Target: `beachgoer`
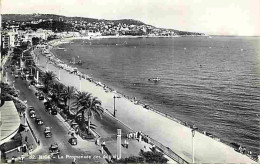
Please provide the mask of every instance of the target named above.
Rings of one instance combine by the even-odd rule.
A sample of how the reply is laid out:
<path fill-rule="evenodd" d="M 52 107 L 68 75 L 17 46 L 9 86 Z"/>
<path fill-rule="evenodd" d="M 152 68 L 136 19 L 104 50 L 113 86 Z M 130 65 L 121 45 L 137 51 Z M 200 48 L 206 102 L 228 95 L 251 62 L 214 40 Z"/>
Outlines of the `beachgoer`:
<path fill-rule="evenodd" d="M 103 146 L 101 144 L 101 154 L 103 154 Z"/>
<path fill-rule="evenodd" d="M 15 163 L 15 160 L 14 155 L 11 159 L 11 163 Z"/>
<path fill-rule="evenodd" d="M 21 162 L 25 161 L 24 160 L 24 155 L 22 153 L 21 158 Z"/>
<path fill-rule="evenodd" d="M 19 153 L 21 149 L 20 145 L 18 148 L 17 146 L 17 150 Z"/>
<path fill-rule="evenodd" d="M 105 141 L 103 141 L 101 145 L 102 146 L 106 146 Z"/>

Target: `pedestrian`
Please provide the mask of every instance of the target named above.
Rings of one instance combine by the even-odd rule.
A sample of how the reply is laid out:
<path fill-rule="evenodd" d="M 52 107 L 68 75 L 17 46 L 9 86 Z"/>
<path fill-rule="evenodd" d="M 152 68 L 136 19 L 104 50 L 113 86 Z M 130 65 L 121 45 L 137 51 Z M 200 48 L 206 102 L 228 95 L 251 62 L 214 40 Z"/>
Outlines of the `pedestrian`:
<path fill-rule="evenodd" d="M 24 160 L 24 155 L 22 153 L 21 158 L 21 162 L 25 161 Z"/>
<path fill-rule="evenodd" d="M 126 147 L 127 142 L 128 141 L 124 140 L 124 147 Z"/>
<path fill-rule="evenodd" d="M 126 141 L 126 149 L 128 149 L 128 145 L 129 145 L 128 141 Z"/>
<path fill-rule="evenodd" d="M 25 142 L 27 142 L 28 138 L 29 137 L 25 136 Z"/>
<path fill-rule="evenodd" d="M 101 151 L 100 149 L 101 153 L 102 155 L 103 153 L 103 148 L 104 150 L 103 145 L 101 145 Z"/>
<path fill-rule="evenodd" d="M 74 158 L 72 162 L 72 164 L 76 164 L 76 158 Z"/>
<path fill-rule="evenodd" d="M 104 140 L 101 145 L 102 146 L 106 146 L 106 144 Z"/>
<path fill-rule="evenodd" d="M 37 137 L 37 141 L 38 145 L 40 145 L 40 141 Z"/>
<path fill-rule="evenodd" d="M 17 146 L 17 150 L 19 153 L 21 149 L 20 145 L 18 148 Z"/>
<path fill-rule="evenodd" d="M 14 156 L 12 156 L 11 161 L 11 163 L 15 163 L 15 159 Z"/>

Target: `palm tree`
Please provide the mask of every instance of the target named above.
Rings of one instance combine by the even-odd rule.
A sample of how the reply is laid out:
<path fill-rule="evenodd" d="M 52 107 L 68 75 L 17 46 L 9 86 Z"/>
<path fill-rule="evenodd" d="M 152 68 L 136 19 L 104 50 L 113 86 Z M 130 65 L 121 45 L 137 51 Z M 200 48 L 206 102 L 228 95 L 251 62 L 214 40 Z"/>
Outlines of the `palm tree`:
<path fill-rule="evenodd" d="M 47 92 L 49 91 L 50 84 L 51 85 L 56 77 L 56 75 L 51 71 L 47 71 L 44 75 L 42 79 L 45 86 L 46 93 Z"/>
<path fill-rule="evenodd" d="M 75 96 L 76 99 L 74 103 L 73 104 L 77 112 L 76 115 L 78 115 L 80 114 L 82 118 L 81 119 L 81 123 L 83 127 L 85 123 L 85 114 L 87 114 L 88 120 L 88 132 L 90 132 L 90 126 L 91 126 L 90 122 L 90 118 L 96 114 L 101 117 L 103 112 L 103 110 L 101 106 L 101 101 L 96 98 L 98 97 L 92 97 L 90 93 L 84 92 L 78 92 Z"/>
<path fill-rule="evenodd" d="M 58 82 L 59 83 L 54 83 L 52 87 L 53 97 L 52 95 L 52 100 L 57 103 L 61 100 L 61 95 L 64 93 L 65 87 L 64 85 Z"/>
<path fill-rule="evenodd" d="M 72 109 L 75 110 L 76 110 L 76 116 L 80 114 L 81 114 L 82 117 L 81 122 L 82 126 L 85 122 L 85 112 L 89 107 L 89 103 L 91 99 L 91 97 L 92 97 L 90 93 L 86 92 L 77 92 L 75 95 L 75 100 L 72 104 Z"/>
<path fill-rule="evenodd" d="M 61 99 L 62 97 L 67 111 L 68 112 L 70 111 L 71 101 L 72 97 L 73 98 L 75 94 L 75 89 L 73 86 L 69 86 L 65 88 L 63 93 L 61 95 Z"/>
<path fill-rule="evenodd" d="M 102 115 L 104 111 L 102 107 L 101 106 L 101 101 L 97 99 L 99 98 L 96 97 L 92 97 L 92 98 L 89 103 L 89 107 L 87 111 L 88 121 L 88 131 L 90 130 L 90 126 L 91 126 L 90 122 L 90 118 L 96 114 L 100 117 L 102 118 Z"/>

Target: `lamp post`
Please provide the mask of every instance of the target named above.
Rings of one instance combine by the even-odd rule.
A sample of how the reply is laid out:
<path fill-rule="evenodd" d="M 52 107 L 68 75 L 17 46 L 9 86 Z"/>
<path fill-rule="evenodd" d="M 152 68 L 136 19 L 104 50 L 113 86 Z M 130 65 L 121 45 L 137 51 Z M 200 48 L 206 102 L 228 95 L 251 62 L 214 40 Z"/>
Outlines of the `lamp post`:
<path fill-rule="evenodd" d="M 82 87 L 81 84 L 82 86 L 81 81 L 81 76 L 79 76 L 79 89 L 81 93 Z"/>
<path fill-rule="evenodd" d="M 115 102 L 116 98 L 121 98 L 118 96 L 117 97 L 114 95 L 113 99 L 114 97 L 114 117 L 116 117 L 115 113 L 116 114 Z"/>
<path fill-rule="evenodd" d="M 48 70 L 48 59 L 46 62 L 46 73 Z"/>
<path fill-rule="evenodd" d="M 58 74 L 58 78 L 60 81 L 60 69 L 59 67 Z"/>
<path fill-rule="evenodd" d="M 194 158 L 195 160 L 194 155 L 194 142 L 195 130 L 199 129 L 197 127 L 193 125 L 191 129 L 192 135 L 192 163 L 194 164 L 195 161 Z"/>

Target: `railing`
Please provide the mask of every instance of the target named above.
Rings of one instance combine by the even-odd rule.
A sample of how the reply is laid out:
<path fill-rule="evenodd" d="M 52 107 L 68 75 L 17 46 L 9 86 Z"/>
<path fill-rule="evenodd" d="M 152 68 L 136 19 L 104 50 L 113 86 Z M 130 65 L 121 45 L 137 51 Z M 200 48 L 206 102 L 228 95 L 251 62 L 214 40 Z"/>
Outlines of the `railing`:
<path fill-rule="evenodd" d="M 149 137 L 151 143 L 152 143 L 160 150 L 165 154 L 175 161 L 180 164 L 188 164 L 188 162 L 186 161 L 174 152 L 169 148 L 165 146 L 159 142 Z M 116 118 L 112 116 L 112 115 L 109 111 L 105 111 L 106 114 L 114 119 L 118 121 L 131 131 L 133 131 L 132 129 L 122 122 Z M 113 137 L 103 138 L 104 141 L 109 141 L 114 137 L 116 136 L 111 136 Z"/>
<path fill-rule="evenodd" d="M 164 146 L 164 145 L 157 141 L 149 137 L 151 143 L 152 143 L 161 151 L 175 161 L 180 164 L 190 164 L 174 152 L 169 148 Z"/>

